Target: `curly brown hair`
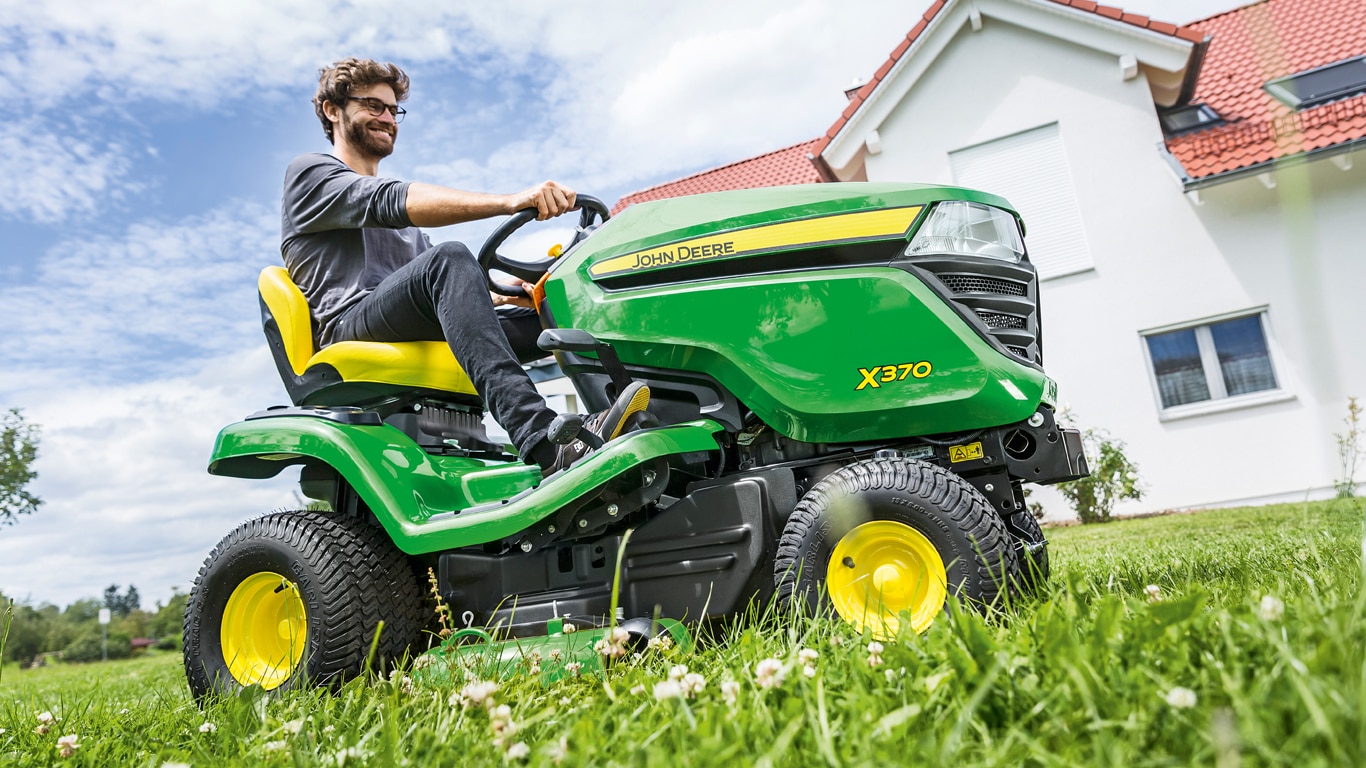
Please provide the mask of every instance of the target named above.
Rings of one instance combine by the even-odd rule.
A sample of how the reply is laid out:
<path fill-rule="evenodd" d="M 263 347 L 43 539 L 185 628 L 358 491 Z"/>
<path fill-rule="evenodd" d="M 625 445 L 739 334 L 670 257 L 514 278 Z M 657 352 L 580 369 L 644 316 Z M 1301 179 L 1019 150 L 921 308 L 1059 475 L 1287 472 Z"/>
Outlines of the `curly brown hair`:
<path fill-rule="evenodd" d="M 335 62 L 331 66 L 320 69 L 318 87 L 313 100 L 314 108 L 329 142 L 334 143 L 333 125 L 324 112 L 323 104 L 329 101 L 343 108 L 349 95 L 355 90 L 382 83 L 390 85 L 398 102 L 406 101 L 410 83 L 408 75 L 392 62 L 383 64 L 373 60 L 351 57 Z"/>

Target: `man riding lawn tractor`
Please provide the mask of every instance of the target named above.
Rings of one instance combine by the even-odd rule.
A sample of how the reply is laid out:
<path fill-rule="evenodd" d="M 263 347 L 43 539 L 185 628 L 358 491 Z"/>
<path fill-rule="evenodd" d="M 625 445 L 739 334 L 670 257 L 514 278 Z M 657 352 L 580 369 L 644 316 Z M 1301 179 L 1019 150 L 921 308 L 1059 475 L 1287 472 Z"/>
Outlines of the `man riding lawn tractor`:
<path fill-rule="evenodd" d="M 208 469 L 216 474 L 263 479 L 298 464 L 302 492 L 327 509 L 273 514 L 247 522 L 220 542 L 201 569 L 185 617 L 185 663 L 196 696 L 256 683 L 268 689 L 332 683 L 360 673 L 374 639 L 381 662 L 426 649 L 425 575 L 432 570 L 441 596 L 470 632 L 490 643 L 562 635 L 568 627 L 590 640 L 620 625 L 636 639 L 738 614 L 753 601 L 781 600 L 832 613 L 879 638 L 929 627 L 952 594 L 981 607 L 1048 576 L 1046 541 L 1023 504 L 1023 482 L 1054 483 L 1086 475 L 1078 433 L 1055 425 L 1056 384 L 1043 373 L 1035 272 L 1026 254 L 1020 217 L 999 197 L 965 189 L 905 184 L 829 184 L 710 194 L 636 205 L 612 219 L 601 202 L 550 181 L 514 195 L 484 195 L 377 177 L 379 160 L 391 153 L 409 81 L 394 65 L 350 59 L 323 70 L 315 105 L 334 152 L 297 158 L 287 171 L 282 216 L 284 268 L 267 267 L 259 281 L 265 332 L 293 405 L 262 411 L 221 431 Z M 498 253 L 513 230 L 579 208 L 577 235 L 559 257 L 517 262 Z M 545 406 L 520 364 L 551 352 L 594 416 L 557 415 Z M 459 242 L 433 246 L 418 228 L 512 213 L 474 256 Z M 481 424 L 485 408 L 510 433 L 517 457 L 489 442 Z M 515 285 L 494 282 L 494 269 L 517 277 Z"/>

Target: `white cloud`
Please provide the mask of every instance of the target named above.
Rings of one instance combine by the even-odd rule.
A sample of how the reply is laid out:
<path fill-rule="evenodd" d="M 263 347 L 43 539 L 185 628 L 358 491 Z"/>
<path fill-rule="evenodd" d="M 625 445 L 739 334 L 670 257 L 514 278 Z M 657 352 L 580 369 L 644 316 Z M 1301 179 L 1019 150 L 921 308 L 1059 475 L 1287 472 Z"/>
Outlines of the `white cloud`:
<path fill-rule="evenodd" d="M 45 502 L 38 512 L 0 530 L 0 591 L 9 596 L 65 604 L 79 598 L 97 596 L 108 583 L 135 584 L 148 603 L 165 597 L 173 585 L 188 590 L 199 566 L 215 543 L 241 521 L 276 508 L 293 505 L 293 476 L 265 482 L 210 476 L 205 469 L 217 429 L 284 398 L 273 365 L 263 345 L 258 346 L 201 362 L 182 374 L 151 382 L 119 386 L 73 386 L 29 397 L 25 417 L 42 427 L 39 477 L 32 488 Z"/>
<path fill-rule="evenodd" d="M 0 352 L 0 392 L 131 377 L 147 379 L 178 375 L 184 362 L 258 342 L 261 338 L 254 279 L 262 266 L 278 262 L 278 215 L 258 204 L 228 203 L 218 210 L 172 224 L 145 222 L 130 225 L 122 235 L 62 241 L 42 256 L 32 282 L 0 286 L 0 335 L 7 340 Z"/>
<path fill-rule="evenodd" d="M 18 219 L 24 218 L 44 223 L 53 223 L 70 216 L 92 213 L 103 203 L 137 190 L 124 179 L 131 164 L 125 150 L 116 143 L 104 142 L 69 132 L 59 135 L 38 120 L 15 117 L 0 122 L 0 178 L 10 180 L 6 193 L 0 197 L 0 214 Z"/>

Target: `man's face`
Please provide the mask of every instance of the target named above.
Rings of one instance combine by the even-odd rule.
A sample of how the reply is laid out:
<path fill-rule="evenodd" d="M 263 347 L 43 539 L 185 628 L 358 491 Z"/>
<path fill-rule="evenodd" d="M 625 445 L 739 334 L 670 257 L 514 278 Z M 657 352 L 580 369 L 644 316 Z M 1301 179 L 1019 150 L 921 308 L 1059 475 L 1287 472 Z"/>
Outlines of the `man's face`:
<path fill-rule="evenodd" d="M 371 115 L 362 102 L 351 99 L 346 102 L 341 112 L 341 123 L 340 128 L 348 143 L 365 154 L 378 159 L 386 157 L 393 152 L 398 126 L 390 112 L 386 110 L 377 116 Z M 394 90 L 387 84 L 377 84 L 352 91 L 352 97 L 377 99 L 387 105 L 396 105 Z"/>

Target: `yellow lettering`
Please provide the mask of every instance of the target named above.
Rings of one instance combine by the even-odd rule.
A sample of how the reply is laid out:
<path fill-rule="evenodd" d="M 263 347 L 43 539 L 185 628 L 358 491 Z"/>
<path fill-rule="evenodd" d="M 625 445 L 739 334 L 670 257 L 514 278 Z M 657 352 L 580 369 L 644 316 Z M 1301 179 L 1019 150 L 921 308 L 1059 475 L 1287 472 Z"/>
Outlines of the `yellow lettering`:
<path fill-rule="evenodd" d="M 881 366 L 870 369 L 859 368 L 859 371 L 864 380 L 856 387 L 856 391 L 861 390 L 866 386 L 870 385 L 874 388 L 880 388 L 880 385 L 876 379 L 877 374 L 881 370 Z"/>

